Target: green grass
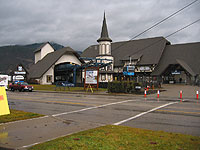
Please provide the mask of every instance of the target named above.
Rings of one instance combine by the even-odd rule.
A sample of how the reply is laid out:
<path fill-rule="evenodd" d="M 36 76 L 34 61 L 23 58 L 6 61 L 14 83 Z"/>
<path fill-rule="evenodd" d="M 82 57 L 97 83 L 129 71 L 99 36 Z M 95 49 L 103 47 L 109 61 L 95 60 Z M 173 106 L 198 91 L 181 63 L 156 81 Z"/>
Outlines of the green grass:
<path fill-rule="evenodd" d="M 57 87 L 57 89 L 55 85 L 32 85 L 34 88 L 34 90 L 38 90 L 51 91 L 80 91 L 84 92 L 84 90 L 85 92 L 84 87 L 68 87 L 70 88 L 66 87 L 65 88 L 63 87 Z M 107 91 L 107 89 L 103 88 L 99 88 L 98 91 Z M 96 91 L 95 87 L 93 90 Z M 90 91 L 89 89 L 88 91 Z"/>
<path fill-rule="evenodd" d="M 200 137 L 198 137 L 187 135 L 172 133 L 165 132 L 161 131 L 154 131 L 141 129 L 122 126 L 115 126 L 109 125 L 89 130 L 74 134 L 61 138 L 56 139 L 51 141 L 30 147 L 29 150 L 200 150 Z"/>
<path fill-rule="evenodd" d="M 0 116 L 0 123 L 5 123 L 15 121 L 28 119 L 33 118 L 44 116 L 44 115 L 37 114 L 35 113 L 27 112 L 16 110 L 11 109 L 10 112 L 12 112 L 8 115 L 6 115 Z"/>

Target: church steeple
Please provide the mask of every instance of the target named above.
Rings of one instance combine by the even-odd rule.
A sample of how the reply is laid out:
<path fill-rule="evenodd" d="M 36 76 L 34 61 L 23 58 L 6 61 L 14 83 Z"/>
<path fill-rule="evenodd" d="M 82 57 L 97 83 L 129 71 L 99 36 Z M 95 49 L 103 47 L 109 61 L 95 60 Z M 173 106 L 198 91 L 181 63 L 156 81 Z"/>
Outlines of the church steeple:
<path fill-rule="evenodd" d="M 104 11 L 104 16 L 102 28 L 101 32 L 101 36 L 97 41 L 97 42 L 106 41 L 112 42 L 112 41 L 109 37 L 107 27 L 105 13 Z"/>
<path fill-rule="evenodd" d="M 107 27 L 105 13 L 104 11 L 103 25 L 102 26 L 101 35 L 99 39 L 97 41 L 99 44 L 99 55 L 96 56 L 97 63 L 103 63 L 108 64 L 109 62 L 109 65 L 104 67 L 105 68 L 102 68 L 105 72 L 101 74 L 100 72 L 99 76 L 99 81 L 101 82 L 105 82 L 112 81 L 113 79 L 113 75 L 109 73 L 111 72 L 109 71 L 113 71 L 114 63 L 114 57 L 112 55 L 111 48 L 111 44 L 112 40 L 109 37 Z"/>

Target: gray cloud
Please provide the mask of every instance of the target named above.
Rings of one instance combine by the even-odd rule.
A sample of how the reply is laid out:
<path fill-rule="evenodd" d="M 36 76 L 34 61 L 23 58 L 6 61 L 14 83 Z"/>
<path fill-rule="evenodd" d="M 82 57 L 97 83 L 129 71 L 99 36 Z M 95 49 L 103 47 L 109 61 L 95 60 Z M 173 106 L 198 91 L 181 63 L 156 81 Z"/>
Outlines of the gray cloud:
<path fill-rule="evenodd" d="M 113 42 L 127 40 L 131 39 L 132 37 L 181 8 L 193 1 L 194 0 L 167 0 L 169 1 L 153 0 L 144 1 L 138 0 L 103 0 L 99 1 L 95 0 L 56 0 L 14 0 L 10 1 L 6 0 L 0 0 L 0 45 L 19 44 L 27 44 L 36 42 L 53 41 L 61 44 L 65 46 L 70 46 L 76 50 L 83 50 L 93 44 L 97 44 L 96 40 L 99 39 L 102 22 L 104 9 L 106 11 L 107 23 L 110 37 L 112 38 Z M 171 33 L 200 18 L 200 2 L 196 2 L 192 7 L 186 9 L 182 12 L 174 17 L 161 24 L 155 28 L 141 36 L 138 38 L 146 38 L 158 36 L 166 36 Z M 179 43 L 200 42 L 200 31 L 199 22 L 194 25 L 167 39 L 173 43 Z"/>

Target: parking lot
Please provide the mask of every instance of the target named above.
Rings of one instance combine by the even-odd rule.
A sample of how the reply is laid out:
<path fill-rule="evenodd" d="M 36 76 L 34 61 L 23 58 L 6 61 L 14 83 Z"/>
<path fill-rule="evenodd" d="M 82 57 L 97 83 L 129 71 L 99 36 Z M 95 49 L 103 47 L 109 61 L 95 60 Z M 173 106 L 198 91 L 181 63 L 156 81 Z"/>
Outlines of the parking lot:
<path fill-rule="evenodd" d="M 200 136 L 200 100 L 196 100 L 192 95 L 185 96 L 181 101 L 174 89 L 172 92 L 170 87 L 165 87 L 170 89 L 162 93 L 159 99 L 156 98 L 156 94 L 144 98 L 144 96 L 128 95 L 97 94 L 65 93 L 43 92 L 7 92 L 10 108 L 25 111 L 39 113 L 47 116 L 44 117 L 0 125 L 0 133 L 7 133 L 6 137 L 0 139 L 0 146 L 20 148 L 25 148 L 32 145 L 52 139 L 92 128 L 109 124 L 120 125 L 153 130 L 161 130 L 169 132 L 173 132 Z M 173 95 L 174 92 L 177 96 Z"/>

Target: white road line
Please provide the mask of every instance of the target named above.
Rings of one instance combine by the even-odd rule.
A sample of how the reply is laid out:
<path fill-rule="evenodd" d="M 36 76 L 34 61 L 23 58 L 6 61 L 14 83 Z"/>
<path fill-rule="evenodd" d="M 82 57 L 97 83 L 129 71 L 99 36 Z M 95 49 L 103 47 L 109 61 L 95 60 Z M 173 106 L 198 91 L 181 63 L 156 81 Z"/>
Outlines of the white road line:
<path fill-rule="evenodd" d="M 139 101 L 137 100 L 125 100 L 127 101 L 123 101 L 112 103 L 110 103 L 102 105 L 91 107 L 79 110 L 68 112 L 61 113 L 52 115 L 48 115 L 41 117 L 28 119 L 15 121 L 10 122 L 6 123 L 0 123 L 0 125 L 12 124 L 22 122 L 29 121 L 33 120 L 46 118 L 52 116 L 54 117 L 63 115 L 68 114 L 77 113 L 75 112 L 80 112 L 93 109 L 99 108 L 107 106 L 112 105 L 123 103 L 134 101 Z"/>
<path fill-rule="evenodd" d="M 52 116 L 54 117 L 63 115 L 68 114 L 77 113 L 75 112 L 80 112 L 93 109 L 99 108 L 111 105 L 113 105 L 117 104 L 124 103 L 132 101 L 139 101 L 137 100 L 125 100 L 127 101 L 123 101 L 112 103 L 101 105 L 87 108 L 79 110 L 69 112 L 59 113 L 61 114 L 48 115 L 41 117 L 29 119 L 14 121 L 6 123 L 0 123 L 0 125 L 3 125 L 16 123 L 28 121 L 32 120 L 41 119 Z M 188 99 L 183 99 L 182 101 L 184 102 L 184 101 Z M 155 102 L 153 101 L 148 101 L 147 99 L 147 102 Z M 140 98 L 139 98 L 140 100 L 142 99 Z M 176 99 L 179 100 L 181 99 Z"/>
<path fill-rule="evenodd" d="M 47 114 L 46 116 L 44 116 L 36 118 L 27 119 L 15 121 L 4 123 L 0 123 L 0 125 L 4 125 L 17 123 L 22 122 L 34 120 L 41 119 L 49 117 Z"/>
<path fill-rule="evenodd" d="M 28 145 L 23 146 L 18 148 L 18 149 L 22 149 L 34 146 L 35 145 L 43 143 L 54 140 L 58 138 L 60 138 L 70 135 L 77 133 L 78 132 L 74 132 L 72 133 L 66 134 L 52 138 L 42 141 L 38 142 Z M 80 133 L 82 131 L 81 129 Z"/>
<path fill-rule="evenodd" d="M 40 142 L 38 143 L 34 143 L 29 145 L 23 146 L 21 147 L 17 149 L 20 149 L 27 148 L 35 145 L 40 144 Z M 45 140 L 45 142 L 46 142 L 46 141 Z M 41 143 L 42 143 L 42 142 L 41 141 Z"/>
<path fill-rule="evenodd" d="M 135 116 L 129 118 L 121 121 L 113 124 L 114 125 L 120 125 L 121 124 L 129 121 L 137 118 L 142 116 L 146 114 L 154 111 L 167 106 L 178 103 L 179 102 L 170 102 L 172 103 L 168 103 L 164 105 L 162 105 L 158 107 L 154 108 L 150 110 L 139 114 Z"/>
<path fill-rule="evenodd" d="M 70 134 L 66 134 L 59 136 L 49 139 L 35 143 L 28 145 L 23 146 L 18 148 L 19 150 L 22 149 L 26 148 L 39 144 L 43 143 L 54 140 L 58 138 L 60 138 L 70 135 L 83 131 L 82 129 L 81 131 L 69 133 Z"/>
<path fill-rule="evenodd" d="M 61 113 L 52 115 L 54 117 L 63 115 L 75 113 L 84 111 L 94 109 L 108 106 L 118 104 L 129 102 L 135 101 L 139 101 L 137 100 L 125 100 L 127 101 L 123 101 L 112 103 L 110 103 L 102 105 L 91 107 L 79 110 L 76 110 L 74 111 Z"/>

